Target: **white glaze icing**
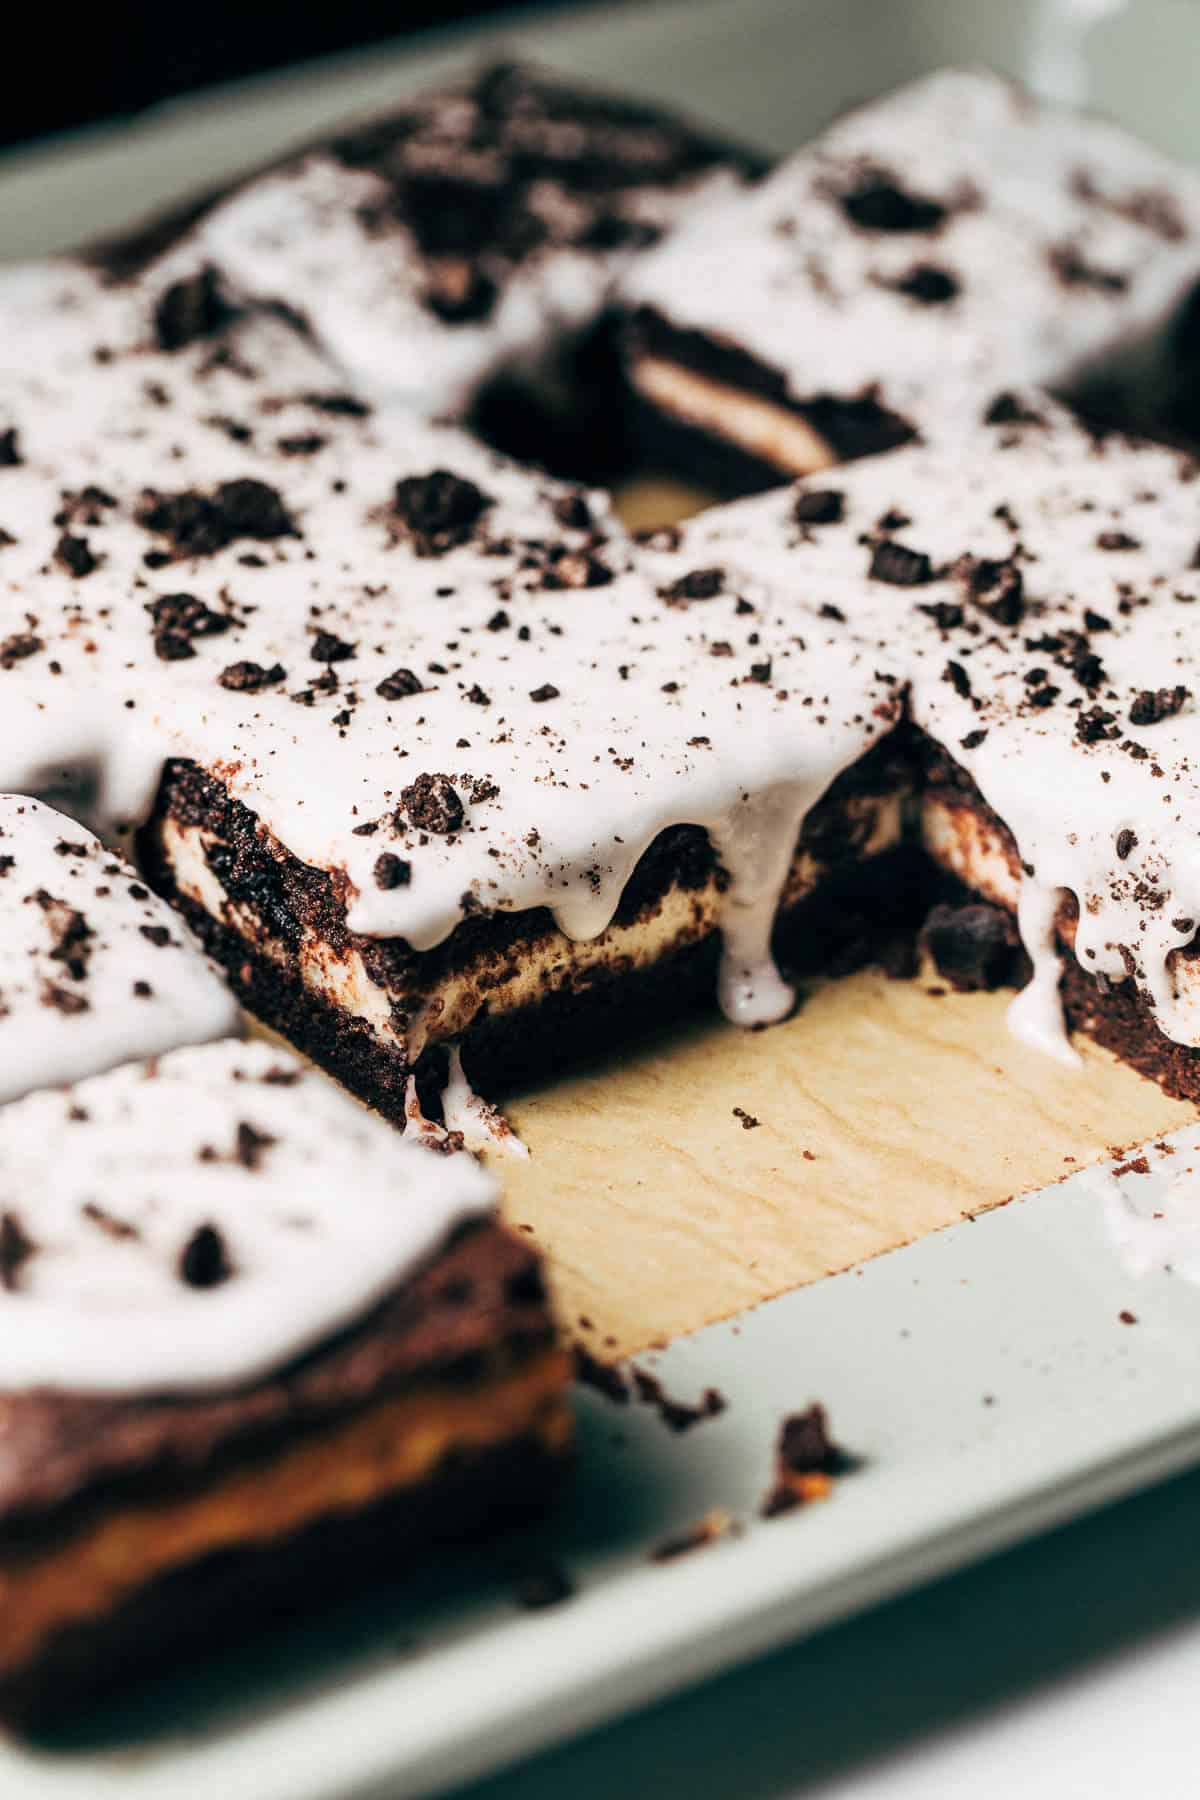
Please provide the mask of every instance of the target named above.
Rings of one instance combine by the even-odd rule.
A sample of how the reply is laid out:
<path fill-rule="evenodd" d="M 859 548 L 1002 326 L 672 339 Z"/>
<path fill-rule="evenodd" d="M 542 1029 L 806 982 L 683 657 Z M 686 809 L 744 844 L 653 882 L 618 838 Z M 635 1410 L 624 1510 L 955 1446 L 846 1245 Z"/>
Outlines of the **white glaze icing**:
<path fill-rule="evenodd" d="M 494 1184 L 470 1157 L 438 1155 L 397 1134 L 295 1059 L 263 1043 L 226 1044 L 177 1051 L 151 1064 L 133 1064 L 62 1091 L 37 1093 L 0 1111 L 0 1210 L 14 1217 L 33 1251 L 12 1266 L 0 1295 L 0 1363 L 5 1387 L 124 1394 L 218 1391 L 258 1380 L 364 1315 L 462 1221 L 492 1209 Z M 193 1286 L 181 1278 L 181 1257 L 196 1231 L 206 1225 L 218 1232 L 230 1274 L 213 1286 Z"/>
<path fill-rule="evenodd" d="M 0 1103 L 37 1088 L 71 1082 L 130 1060 L 238 1033 L 239 1010 L 220 976 L 191 940 L 177 913 L 145 889 L 130 866 L 64 816 L 32 800 L 0 795 Z"/>
<path fill-rule="evenodd" d="M 684 220 L 663 246 L 636 260 L 623 282 L 625 304 L 650 308 L 677 326 L 747 352 L 780 374 L 793 401 L 874 390 L 883 404 L 925 432 L 961 429 L 998 387 L 1026 383 L 1067 384 L 1158 329 L 1193 286 L 1200 229 L 1200 180 L 1109 123 L 1044 106 L 994 75 L 952 70 L 931 75 L 842 118 L 813 144 L 787 159 L 757 190 Z M 841 199 L 859 188 L 872 170 L 937 210 L 913 228 L 866 229 L 849 218 Z M 898 286 L 921 268 L 951 278 L 955 292 L 923 301 Z"/>
<path fill-rule="evenodd" d="M 255 314 L 222 339 L 169 354 L 149 344 L 149 316 L 167 281 L 196 270 L 197 246 L 185 244 L 137 284 L 107 289 L 72 267 L 26 272 L 1 291 L 0 426 L 16 426 L 24 462 L 0 471 L 0 522 L 17 541 L 0 551 L 5 631 L 36 630 L 43 647 L 0 673 L 11 702 L 0 735 L 0 784 L 30 788 L 86 774 L 108 819 L 144 812 L 167 753 L 207 764 L 283 845 L 342 884 L 351 929 L 431 949 L 471 910 L 547 908 L 568 937 L 594 940 L 611 921 L 639 856 L 670 825 L 704 826 L 725 861 L 723 1003 L 746 1023 L 778 1017 L 791 1001 L 769 959 L 769 932 L 799 827 L 810 804 L 895 720 L 904 691 L 917 720 L 967 765 L 1035 871 L 1021 906 L 1040 976 L 1015 1012 L 1016 1025 L 1052 1042 L 1054 972 L 1044 934 L 1049 894 L 1078 895 L 1083 966 L 1120 978 L 1129 958 L 1166 1031 L 1185 1042 L 1200 1039 L 1200 1013 L 1174 980 L 1171 957 L 1200 915 L 1200 876 L 1182 804 L 1194 703 L 1149 731 L 1144 764 L 1113 745 L 1078 746 L 1070 692 L 1046 712 L 1030 705 L 1020 633 L 961 634 L 975 690 L 961 695 L 944 678 L 949 638 L 911 603 L 961 599 L 961 580 L 946 575 L 913 594 L 869 578 L 863 538 L 895 507 L 913 523 L 900 529 L 938 564 L 1010 554 L 1017 534 L 995 511 L 1004 502 L 1019 516 L 1028 592 L 1041 629 L 1079 628 L 1085 603 L 1113 612 L 1122 580 L 1157 591 L 1101 644 L 1117 705 L 1172 681 L 1182 653 L 1174 593 L 1195 591 L 1190 494 L 1170 453 L 1111 445 L 1103 454 L 1071 425 L 976 432 L 976 446 L 905 452 L 831 477 L 849 502 L 844 523 L 798 531 L 787 493 L 704 515 L 673 550 L 635 549 L 593 495 L 594 534 L 559 522 L 564 490 L 400 409 L 359 420 L 315 408 L 303 396 L 329 389 L 326 365 L 282 320 Z M 1052 182 L 1037 265 L 1061 225 L 1089 267 L 1127 268 L 1140 311 L 1154 282 L 1176 283 L 1183 249 L 1128 215 L 1131 196 L 1164 171 L 1103 128 L 1042 113 L 990 78 L 947 74 L 843 122 L 816 153 L 825 180 L 851 157 L 900 155 L 910 188 L 949 197 L 945 152 L 974 120 L 1017 197 L 1081 154 L 1104 203 Z M 146 488 L 212 496 L 223 481 L 269 482 L 297 531 L 147 566 L 168 540 L 137 522 Z M 479 518 L 445 554 L 421 555 L 395 508 L 396 481 L 446 467 L 484 492 Z M 155 656 L 146 602 L 183 591 L 228 627 L 194 637 L 182 661 Z M 50 561 L 63 491 L 104 488 L 84 531 L 98 567 L 72 583 Z M 997 373 L 984 318 L 964 331 L 962 360 L 942 329 L 938 387 L 949 405 Z M 1031 225 L 1013 204 L 956 207 L 938 240 L 1000 210 L 1004 233 L 1029 241 Z M 429 827 L 404 790 L 428 775 L 449 791 L 452 828 Z M 221 670 L 242 662 L 286 673 L 249 695 L 218 684 Z M 1031 307 L 1038 331 L 1084 339 L 1045 292 Z M 1152 756 L 1168 759 L 1177 810 L 1168 827 L 1159 819 Z M 1140 531 L 1138 547 L 1097 551 L 1098 519 Z M 396 700 L 375 691 L 395 668 L 416 671 L 426 689 Z M 1137 822 L 1138 851 L 1117 868 L 1113 843 L 1123 821 Z M 314 661 L 318 628 L 354 652 Z M 400 857 L 409 878 L 380 882 L 379 856 Z M 1105 289 L 1105 343 L 1126 303 Z M 1170 886 L 1170 903 L 1146 909 L 1146 882 Z M 1182 177 L 1175 204 L 1189 232 L 1192 191 Z M 860 317 L 852 335 L 859 350 L 878 341 Z M 689 595 L 687 577 L 713 568 L 719 575 Z M 1123 186 L 1104 184 L 1119 149 Z M 859 269 L 854 293 L 879 291 Z M 1047 778 L 1030 789 L 1031 754 Z"/>
<path fill-rule="evenodd" d="M 742 578 L 730 559 L 713 594 L 687 599 L 665 591 L 696 568 L 688 552 L 636 552 L 596 496 L 589 501 L 598 539 L 558 522 L 564 490 L 494 457 L 463 434 L 386 411 L 367 421 L 317 415 L 295 397 L 329 385 L 310 349 L 269 318 L 234 332 L 232 365 L 211 371 L 212 345 L 172 357 L 138 347 L 97 367 L 76 347 L 62 396 L 40 376 L 35 398 L 19 373 L 0 383 L 0 409 L 17 428 L 24 464 L 0 472 L 0 518 L 18 541 L 2 553 L 3 599 L 14 630 L 32 613 L 44 648 L 1 674 L 18 703 L 0 731 L 0 779 L 11 787 L 43 786 L 62 765 L 95 773 L 109 823 L 116 799 L 137 817 L 150 801 L 164 754 L 187 754 L 210 766 L 294 855 L 347 877 L 351 929 L 431 948 L 472 908 L 548 907 L 568 936 L 592 939 L 609 925 L 636 860 L 663 829 L 682 822 L 706 825 L 719 843 L 731 877 L 727 904 L 742 1014 L 773 1017 L 787 1001 L 765 954 L 769 928 L 802 813 L 895 717 L 895 695 L 851 637 L 796 597 Z M 136 521 L 145 488 L 213 493 L 217 483 L 248 477 L 273 484 L 301 535 L 247 541 L 148 571 L 144 559 L 166 541 Z M 417 556 L 391 504 L 397 480 L 442 468 L 472 481 L 490 498 L 477 537 L 437 556 Z M 111 496 L 84 531 L 97 568 L 72 584 L 47 560 L 60 493 L 94 481 Z M 146 603 L 182 591 L 231 624 L 193 639 L 186 660 L 157 657 Z M 404 809 L 403 790 L 421 775 L 446 773 L 465 809 L 461 830 L 426 834 Z M 287 676 L 253 695 L 220 687 L 219 672 L 244 660 Z M 391 701 L 375 690 L 397 668 L 416 670 L 428 691 Z M 355 648 L 355 656 L 327 665 L 312 660 L 317 626 Z M 412 865 L 408 884 L 380 887 L 374 869 L 383 852 Z M 313 455 L 280 456 L 277 440 L 317 432 L 324 441 Z M 556 587 L 574 576 L 590 553 L 603 585 Z M 238 443 L 208 422 L 215 414 L 253 431 Z M 765 833 L 764 794 L 789 790 Z M 169 403 L 145 407 L 146 381 L 161 383 Z M 313 689 L 328 665 L 338 678 L 335 692 Z M 98 695 L 94 717 L 79 706 L 79 689 Z M 137 394 L 137 432 L 126 422 Z"/>
<path fill-rule="evenodd" d="M 1043 423 L 999 425 L 979 433 L 974 451 L 918 446 L 831 471 L 806 486 L 842 495 L 841 520 L 800 530 L 793 521 L 794 489 L 704 514 L 687 530 L 690 553 L 708 560 L 736 552 L 747 575 L 785 591 L 790 582 L 838 607 L 853 635 L 906 687 L 909 715 L 969 773 L 1013 837 L 1026 872 L 1019 901 L 1020 922 L 1038 977 L 1014 1008 L 1014 1027 L 1062 1055 L 1069 1054 L 1054 1004 L 1058 961 L 1046 934 L 1061 892 L 1078 901 L 1075 954 L 1085 969 L 1112 981 L 1132 970 L 1163 1032 L 1178 1043 L 1200 1044 L 1200 991 L 1174 953 L 1192 939 L 1200 912 L 1200 862 L 1195 843 L 1200 757 L 1196 688 L 1174 714 L 1138 725 L 1129 717 L 1136 698 L 1193 681 L 1193 607 L 1200 602 L 1194 468 L 1178 452 L 1114 438 L 1097 441 L 1042 397 L 1035 404 Z M 1017 551 L 1026 611 L 1018 625 L 998 624 L 974 602 L 955 566 L 964 555 L 1001 562 Z M 904 516 L 895 541 L 928 557 L 937 577 L 912 588 L 872 579 L 868 573 L 880 519 L 892 511 Z M 1076 721 L 1096 707 L 1109 715 L 1105 736 L 1084 744 Z M 1070 666 L 1073 648 L 1099 657 L 1100 670 L 1090 691 Z M 922 608 L 959 607 L 963 622 L 945 629 Z M 1058 690 L 1046 707 L 1030 699 L 1038 685 Z M 968 677 L 966 692 L 950 677 L 953 663 Z"/>

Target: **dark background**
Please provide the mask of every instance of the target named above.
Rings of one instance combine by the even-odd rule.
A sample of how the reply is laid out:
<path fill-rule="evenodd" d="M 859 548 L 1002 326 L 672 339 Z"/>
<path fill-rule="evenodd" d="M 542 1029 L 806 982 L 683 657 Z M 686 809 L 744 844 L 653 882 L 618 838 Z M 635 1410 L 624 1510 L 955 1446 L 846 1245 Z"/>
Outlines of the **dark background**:
<path fill-rule="evenodd" d="M 191 4 L 106 0 L 100 5 L 22 10 L 20 37 L 11 18 L 4 51 L 5 103 L 0 112 L 0 144 L 17 142 L 87 122 L 130 113 L 189 90 L 471 16 L 514 9 L 514 0 L 335 0 L 309 5 L 287 0 L 191 0 Z"/>

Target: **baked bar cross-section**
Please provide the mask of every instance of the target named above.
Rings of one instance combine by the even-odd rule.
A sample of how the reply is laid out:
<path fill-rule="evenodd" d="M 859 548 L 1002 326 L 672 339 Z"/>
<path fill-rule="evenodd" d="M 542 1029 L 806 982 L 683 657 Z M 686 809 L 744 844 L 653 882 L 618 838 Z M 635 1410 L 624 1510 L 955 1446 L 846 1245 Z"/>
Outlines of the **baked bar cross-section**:
<path fill-rule="evenodd" d="M 260 1043 L 186 1050 L 10 1104 L 0 1118 L 0 1711 L 25 1721 L 47 1720 L 129 1676 L 156 1670 L 366 1581 L 374 1583 L 439 1543 L 495 1530 L 545 1503 L 569 1452 L 568 1359 L 556 1345 L 536 1256 L 495 1223 L 492 1183 L 467 1155 L 437 1153 L 397 1134 L 293 1059 Z"/>

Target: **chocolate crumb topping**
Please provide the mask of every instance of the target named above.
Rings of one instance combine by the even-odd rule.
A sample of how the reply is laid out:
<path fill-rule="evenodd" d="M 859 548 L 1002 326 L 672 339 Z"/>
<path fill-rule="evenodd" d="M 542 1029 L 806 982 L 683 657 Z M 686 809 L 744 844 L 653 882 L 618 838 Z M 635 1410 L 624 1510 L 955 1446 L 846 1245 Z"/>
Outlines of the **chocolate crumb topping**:
<path fill-rule="evenodd" d="M 36 1246 L 27 1234 L 17 1213 L 6 1208 L 0 1215 L 0 1287 L 9 1292 L 16 1292 L 21 1285 L 23 1267 L 36 1250 Z"/>
<path fill-rule="evenodd" d="M 1139 726 L 1156 724 L 1179 713 L 1189 697 L 1189 690 L 1183 686 L 1176 686 L 1171 689 L 1144 690 L 1135 697 L 1128 715 L 1132 724 Z"/>
<path fill-rule="evenodd" d="M 846 215 L 860 230 L 887 234 L 936 232 L 947 217 L 948 208 L 934 199 L 905 190 L 897 179 L 882 169 L 867 167 L 862 173 L 857 185 L 839 195 L 838 200 Z"/>
<path fill-rule="evenodd" d="M 197 1228 L 188 1240 L 180 1256 L 178 1270 L 180 1280 L 191 1288 L 207 1289 L 223 1284 L 233 1273 L 224 1239 L 216 1227 L 209 1223 L 204 1223 Z"/>
<path fill-rule="evenodd" d="M 335 634 L 320 628 L 314 635 L 310 649 L 310 654 L 313 660 L 327 665 L 355 658 L 357 646 L 340 638 Z"/>
<path fill-rule="evenodd" d="M 0 469 L 22 466 L 24 459 L 19 448 L 18 432 L 15 428 L 0 429 Z"/>
<path fill-rule="evenodd" d="M 170 354 L 197 341 L 216 336 L 226 329 L 236 316 L 235 310 L 223 296 L 216 268 L 206 266 L 193 276 L 174 283 L 165 290 L 157 302 L 154 313 L 154 331 L 158 347 Z"/>
<path fill-rule="evenodd" d="M 918 586 L 929 582 L 933 575 L 932 565 L 928 555 L 903 545 L 890 538 L 885 538 L 876 544 L 873 550 L 869 570 L 869 578 L 900 587 Z"/>
<path fill-rule="evenodd" d="M 1027 425 L 1044 427 L 1046 419 L 1019 396 L 1011 392 L 1002 392 L 993 399 L 984 414 L 984 422 L 989 425 Z"/>
<path fill-rule="evenodd" d="M 65 533 L 59 539 L 55 548 L 55 560 L 71 575 L 78 580 L 84 578 L 99 568 L 99 559 L 92 551 L 86 537 Z"/>
<path fill-rule="evenodd" d="M 44 650 L 44 641 L 32 632 L 25 632 L 12 635 L 0 642 L 0 669 L 7 670 L 11 669 L 18 663 Z"/>
<path fill-rule="evenodd" d="M 684 574 L 660 591 L 660 596 L 670 605 L 685 605 L 694 600 L 703 600 L 715 597 L 723 591 L 725 572 L 722 567 L 696 568 Z"/>
<path fill-rule="evenodd" d="M 1115 295 L 1125 292 L 1129 285 L 1129 275 L 1123 272 L 1105 269 L 1089 262 L 1077 244 L 1066 243 L 1051 247 L 1047 254 L 1048 263 L 1056 279 L 1066 289 L 1085 288 L 1096 292 Z"/>
<path fill-rule="evenodd" d="M 219 685 L 231 691 L 255 693 L 286 680 L 286 670 L 278 662 L 268 668 L 249 660 L 243 660 L 227 666 L 217 677 Z"/>
<path fill-rule="evenodd" d="M 441 555 L 469 539 L 483 514 L 494 504 L 493 499 L 471 481 L 444 469 L 437 469 L 426 475 L 407 477 L 397 483 L 394 495 L 395 511 L 411 535 L 418 554 L 424 556 Z"/>
<path fill-rule="evenodd" d="M 826 489 L 802 492 L 798 494 L 793 505 L 792 515 L 795 522 L 802 525 L 820 525 L 840 522 L 844 515 L 844 494 L 836 490 Z"/>
<path fill-rule="evenodd" d="M 915 264 L 903 277 L 888 284 L 893 291 L 922 305 L 944 305 L 953 301 L 960 292 L 960 281 L 949 270 L 930 263 Z"/>
<path fill-rule="evenodd" d="M 301 535 L 278 490 L 261 480 L 245 477 L 219 484 L 210 495 L 195 489 L 172 494 L 151 494 L 139 512 L 137 521 L 150 531 L 168 539 L 176 557 L 196 557 L 213 555 L 241 537 L 262 542 Z"/>
<path fill-rule="evenodd" d="M 397 668 L 377 684 L 375 691 L 378 696 L 390 701 L 408 697 L 425 692 L 424 687 L 418 676 L 409 668 Z"/>
<path fill-rule="evenodd" d="M 529 698 L 535 703 L 545 703 L 560 697 L 560 690 L 551 683 L 544 683 L 536 689 L 530 691 Z"/>
<path fill-rule="evenodd" d="M 1115 842 L 1116 856 L 1121 860 L 1126 860 L 1138 843 L 1137 835 L 1131 828 L 1125 827 L 1118 832 Z"/>
<path fill-rule="evenodd" d="M 972 601 L 997 623 L 1011 627 L 1019 623 L 1024 613 L 1024 596 L 1022 572 L 1013 558 L 1000 560 L 965 556 L 956 567 L 955 572 L 963 579 Z"/>
<path fill-rule="evenodd" d="M 234 1160 L 247 1170 L 254 1171 L 260 1167 L 265 1152 L 277 1141 L 273 1135 L 259 1131 L 247 1121 L 240 1121 L 236 1127 Z"/>
<path fill-rule="evenodd" d="M 380 889 L 389 890 L 409 885 L 411 881 L 412 870 L 411 863 L 390 852 L 384 852 L 377 858 L 373 867 L 373 876 L 376 884 Z"/>
<path fill-rule="evenodd" d="M 194 640 L 199 637 L 218 635 L 228 630 L 234 621 L 230 614 L 216 612 L 196 596 L 186 593 L 176 593 L 161 596 L 145 605 L 153 621 L 153 642 L 156 655 L 164 661 L 184 660 L 195 656 Z"/>
<path fill-rule="evenodd" d="M 401 812 L 406 814 L 411 827 L 441 836 L 451 835 L 462 827 L 465 815 L 462 799 L 448 776 L 441 773 L 425 773 L 400 791 Z"/>

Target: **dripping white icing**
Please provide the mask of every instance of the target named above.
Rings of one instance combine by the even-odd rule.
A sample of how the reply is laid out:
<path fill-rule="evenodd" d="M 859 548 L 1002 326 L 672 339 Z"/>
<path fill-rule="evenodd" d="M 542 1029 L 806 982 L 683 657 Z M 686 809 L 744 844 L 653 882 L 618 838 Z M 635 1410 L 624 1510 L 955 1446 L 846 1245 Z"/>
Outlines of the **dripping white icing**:
<path fill-rule="evenodd" d="M 523 1160 L 528 1159 L 530 1151 L 498 1108 L 475 1093 L 464 1074 L 459 1046 L 450 1047 L 448 1079 L 442 1095 L 443 1116 L 447 1130 L 461 1133 L 466 1150 L 479 1153 L 487 1151 Z"/>
<path fill-rule="evenodd" d="M 1144 731 L 1127 722 L 1132 696 L 1182 678 L 1176 593 L 1193 596 L 1194 512 L 1170 452 L 1097 446 L 1062 421 L 977 434 L 973 448 L 917 449 L 821 478 L 846 498 L 845 519 L 798 530 L 788 493 L 705 514 L 670 552 L 635 548 L 593 495 L 589 528 L 561 523 L 562 490 L 400 410 L 361 420 L 310 403 L 332 386 L 328 366 L 277 318 L 245 317 L 215 357 L 206 343 L 167 356 L 146 347 L 150 303 L 199 253 L 186 246 L 139 283 L 106 290 L 80 269 L 45 267 L 0 282 L 0 411 L 19 431 L 22 461 L 0 472 L 4 633 L 35 617 L 42 649 L 4 670 L 0 786 L 45 789 L 87 784 L 107 825 L 144 813 L 166 754 L 207 764 L 295 856 L 344 880 L 351 929 L 433 948 L 471 911 L 547 907 L 568 935 L 593 939 L 611 920 L 639 857 L 662 830 L 704 826 L 727 864 L 725 1003 L 750 1022 L 780 1015 L 791 998 L 769 960 L 769 926 L 799 824 L 810 804 L 908 708 L 917 723 L 965 764 L 1043 882 L 1079 895 L 1083 966 L 1120 978 L 1130 958 L 1167 1029 L 1186 1040 L 1196 1011 L 1188 970 L 1171 962 L 1197 883 L 1183 859 L 1196 702 Z M 943 630 L 916 603 L 962 603 L 961 580 L 945 573 L 912 591 L 869 578 L 870 548 L 887 513 L 904 514 L 900 537 L 947 571 L 965 554 L 1004 559 L 1014 547 L 1004 508 L 1017 517 L 1037 631 L 1076 630 L 1093 602 L 1114 627 L 1101 646 L 1121 725 L 1146 760 L 1104 742 L 1085 758 L 1075 742 L 1077 710 L 1101 702 L 1057 674 L 1058 705 L 1031 711 L 1022 630 Z M 1099 267 L 1137 268 L 1137 279 L 1066 305 L 1004 306 L 1058 371 L 1089 347 L 1146 324 L 1178 279 L 1179 239 L 1130 218 L 1121 188 L 1095 200 L 1065 188 L 1036 220 L 1001 209 L 1005 231 L 1045 269 L 1045 232 L 1067 230 Z M 1128 145 L 1085 122 L 1030 114 L 1028 142 L 1002 83 L 949 75 L 848 120 L 821 156 L 922 146 L 911 179 L 941 193 L 963 134 L 945 130 L 947 116 L 991 121 L 979 142 L 1032 204 L 1025 175 L 1053 140 L 1066 166 L 1086 148 L 1131 170 Z M 146 488 L 211 495 L 232 479 L 275 487 L 297 532 L 249 538 L 157 566 L 171 542 L 137 521 Z M 479 488 L 479 519 L 429 556 L 397 513 L 396 481 L 446 468 Z M 1005 379 L 1030 365 L 974 311 L 963 322 L 963 370 L 939 327 L 939 390 L 996 377 L 999 342 Z M 198 599 L 222 628 L 196 636 L 181 659 L 156 654 L 146 606 L 180 591 Z M 62 495 L 108 491 L 74 527 L 95 552 L 95 568 L 77 580 L 53 563 Z M 852 343 L 880 363 L 910 359 L 907 333 L 865 331 L 855 313 Z M 1194 184 L 1148 153 L 1144 168 L 1167 182 L 1188 239 Z M 454 806 L 432 825 L 407 796 L 430 775 L 450 788 Z M 1132 522 L 1133 547 L 1098 554 L 1097 531 Z M 1126 880 L 1143 860 L 1164 901 L 1151 908 Z M 1128 820 L 1142 847 L 1126 868 L 1113 844 Z M 394 670 L 411 671 L 420 692 L 379 696 Z M 1117 612 L 1122 581 L 1153 602 L 1125 617 Z M 247 665 L 264 680 L 220 685 L 220 671 Z M 969 695 L 946 683 L 948 658 L 971 674 Z M 407 880 L 380 880 L 380 855 L 401 859 Z M 728 266 L 736 219 L 712 228 Z M 853 294 L 884 291 L 857 273 Z M 340 646 L 328 661 L 317 631 Z"/>
<path fill-rule="evenodd" d="M 32 1248 L 0 1291 L 0 1367 L 6 1389 L 46 1387 L 89 1393 L 208 1392 L 259 1380 L 365 1314 L 462 1220 L 491 1210 L 494 1185 L 471 1157 L 435 1154 L 395 1132 L 296 1060 L 262 1043 L 180 1050 L 150 1066 L 130 1065 L 67 1090 L 37 1093 L 0 1111 L 0 1209 L 12 1214 Z M 216 1229 L 230 1273 L 215 1286 L 191 1286 L 181 1276 L 181 1258 L 198 1228 Z"/>
<path fill-rule="evenodd" d="M 1010 1031 L 1020 1041 L 1071 1067 L 1079 1066 L 1080 1058 L 1068 1039 L 1059 992 L 1061 961 L 1055 934 L 1055 921 L 1060 898 L 1058 891 L 1028 877 L 1022 883 L 1018 907 L 1018 924 L 1023 942 L 1033 964 L 1032 978 L 1009 1005 L 1007 1017 Z"/>

